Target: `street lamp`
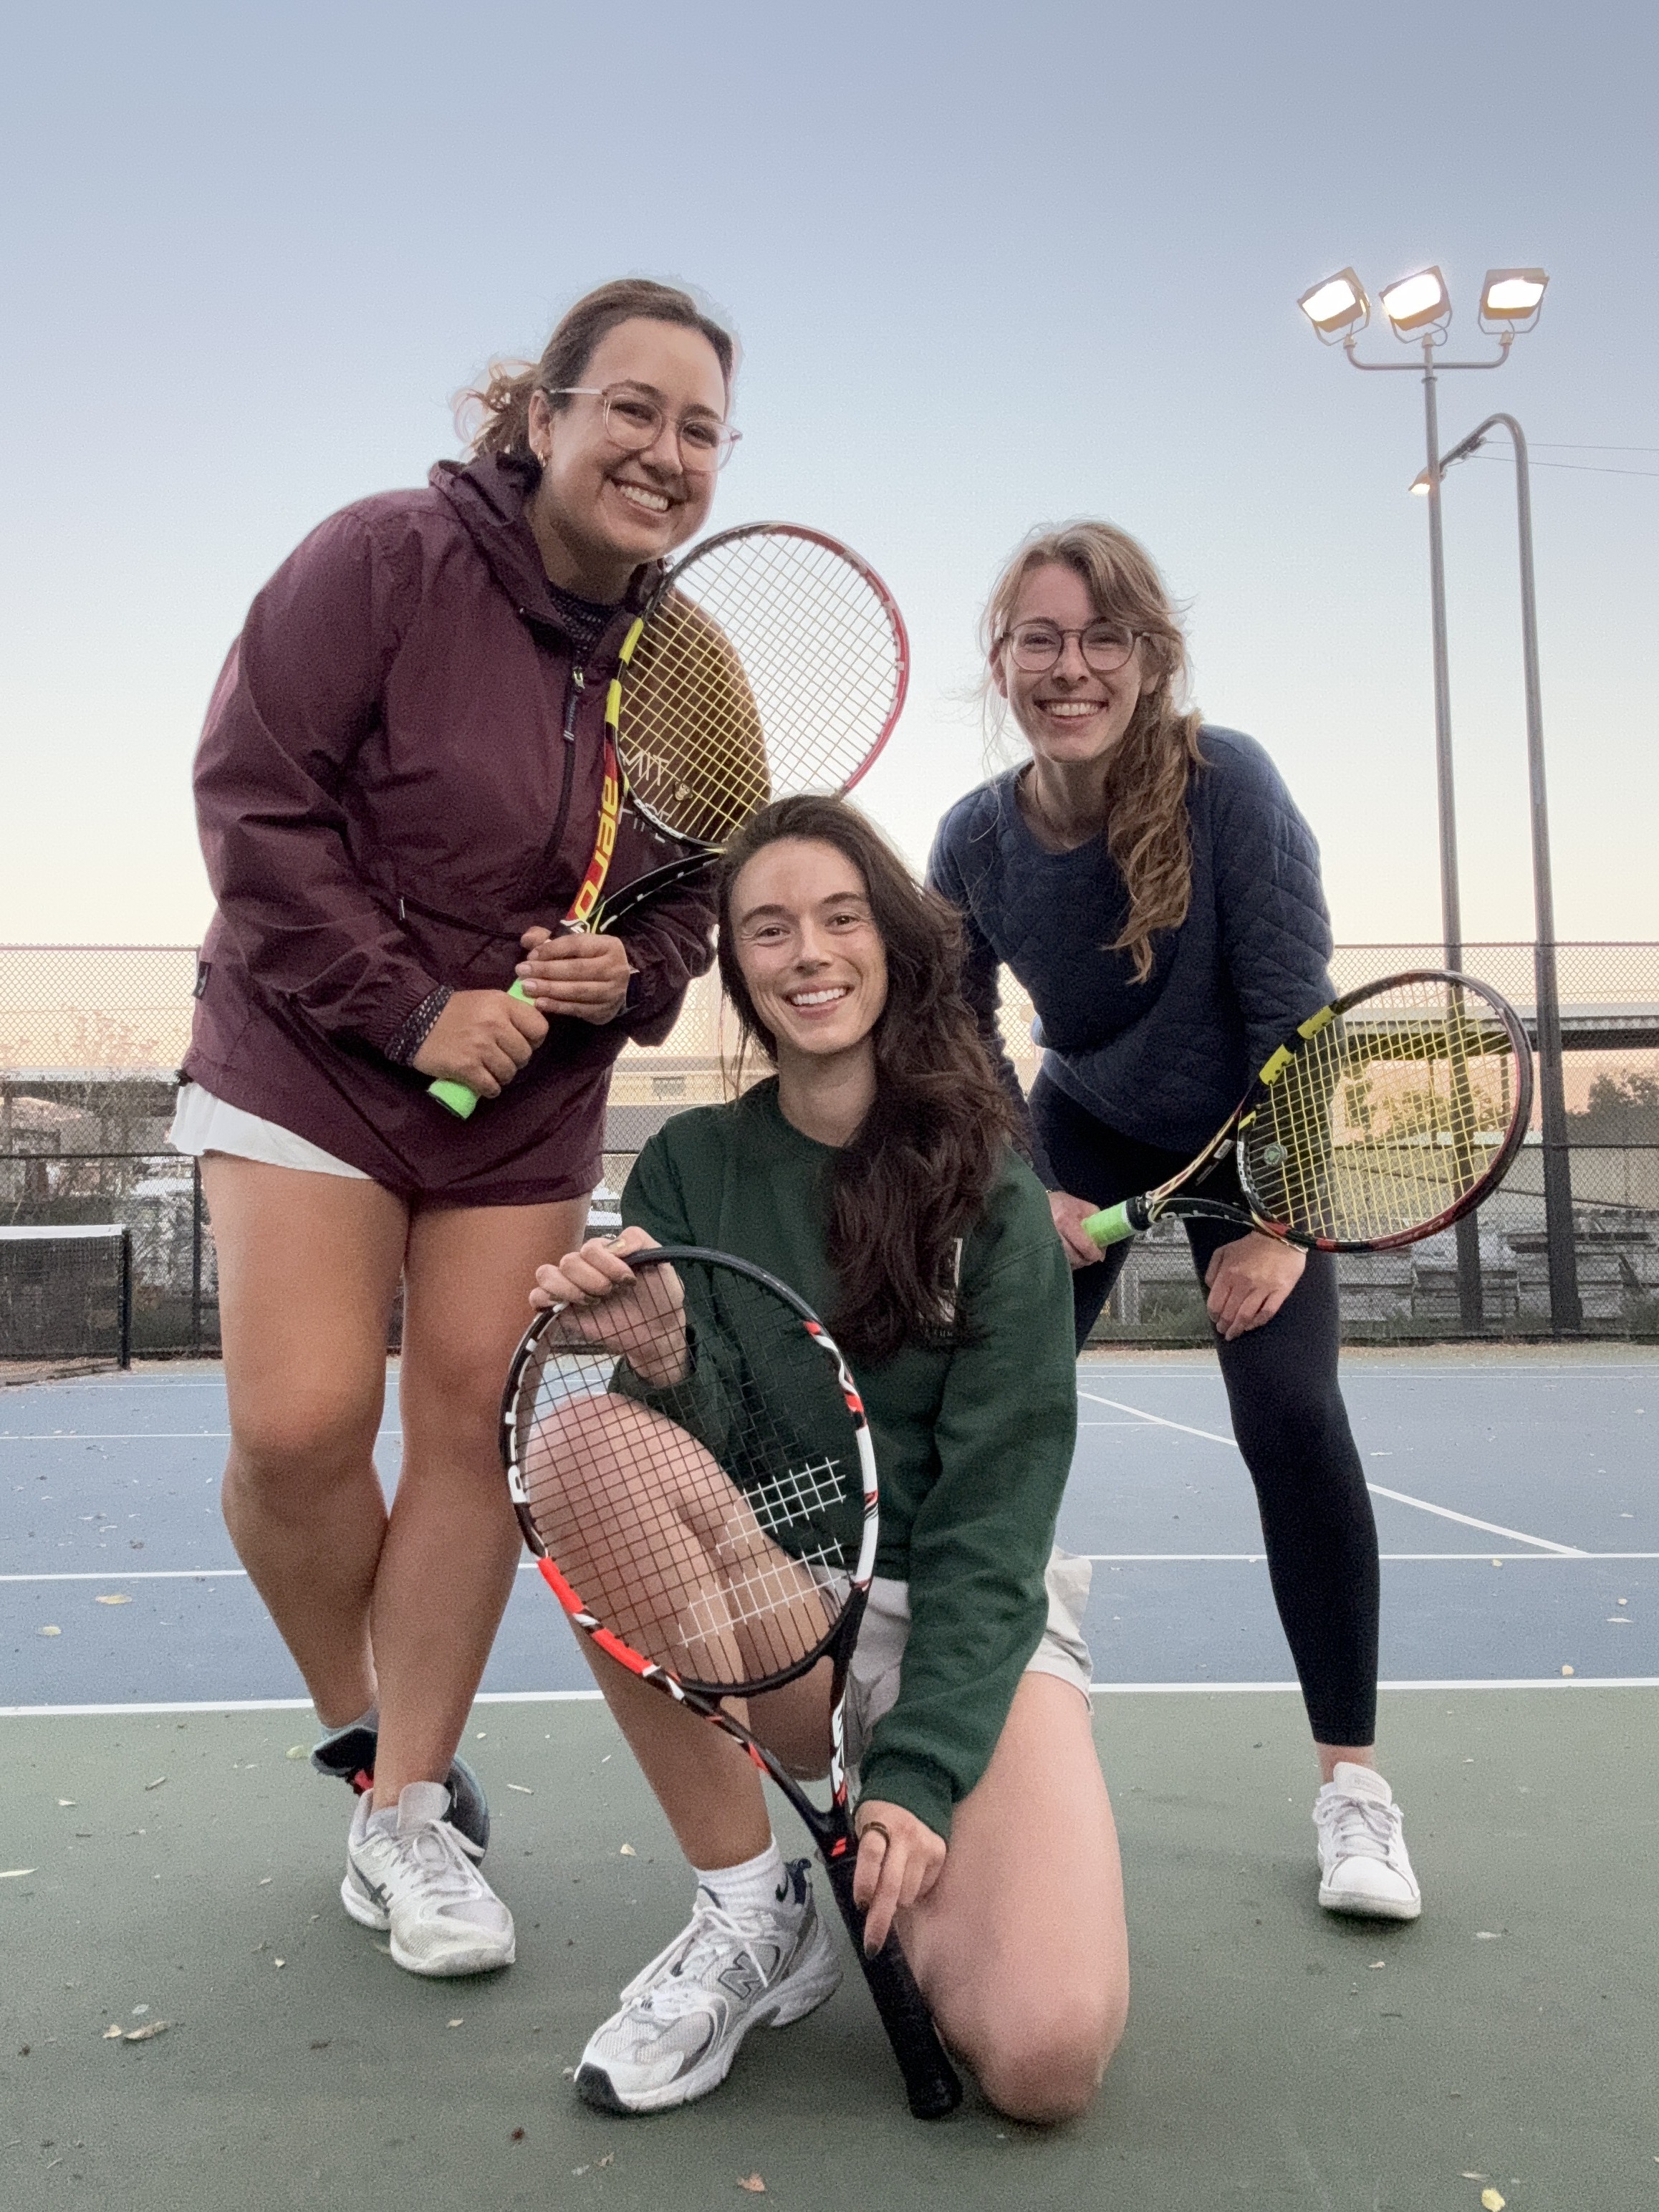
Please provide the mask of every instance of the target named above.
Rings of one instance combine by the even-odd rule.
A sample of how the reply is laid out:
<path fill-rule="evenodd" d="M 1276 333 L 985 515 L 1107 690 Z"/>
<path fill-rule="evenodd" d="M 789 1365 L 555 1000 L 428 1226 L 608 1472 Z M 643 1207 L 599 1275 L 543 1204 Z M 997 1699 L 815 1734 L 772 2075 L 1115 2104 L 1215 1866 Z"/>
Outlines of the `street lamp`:
<path fill-rule="evenodd" d="M 1478 452 L 1492 432 L 1501 428 L 1509 434 L 1515 459 L 1524 686 L 1535 920 L 1534 943 L 1536 1024 L 1540 1065 L 1545 1211 L 1551 1318 L 1554 1333 L 1580 1330 L 1583 1317 L 1576 1262 L 1566 1120 L 1542 726 L 1528 447 L 1516 418 L 1502 412 L 1492 414 L 1439 459 L 1440 474 Z M 1492 272 L 1486 285 L 1490 295 L 1495 280 L 1536 282 L 1533 301 L 1495 313 L 1535 313 L 1546 280 L 1540 270 Z M 1413 491 L 1428 491 L 1426 471 L 1413 483 Z"/>
<path fill-rule="evenodd" d="M 1481 322 L 1498 340 L 1496 356 L 1481 361 L 1437 361 L 1453 311 L 1449 289 L 1437 265 L 1412 272 L 1382 289 L 1379 301 L 1398 338 L 1420 351 L 1427 465 L 1424 473 L 1429 514 L 1431 624 L 1443 938 L 1447 968 L 1460 970 L 1462 955 L 1449 702 L 1437 414 L 1437 379 L 1441 372 L 1492 369 L 1504 366 L 1518 331 L 1533 326 L 1547 280 L 1541 270 L 1489 270 L 1481 297 Z M 1340 343 L 1351 367 L 1367 373 L 1419 373 L 1419 362 L 1360 361 L 1356 341 L 1369 320 L 1369 304 L 1356 272 L 1346 268 L 1305 293 L 1298 304 L 1324 343 Z M 1483 1319 L 1478 1227 L 1468 1215 L 1456 1225 L 1460 1313 L 1465 1328 L 1479 1328 Z M 1341 307 L 1339 286 L 1351 291 L 1352 313 Z"/>

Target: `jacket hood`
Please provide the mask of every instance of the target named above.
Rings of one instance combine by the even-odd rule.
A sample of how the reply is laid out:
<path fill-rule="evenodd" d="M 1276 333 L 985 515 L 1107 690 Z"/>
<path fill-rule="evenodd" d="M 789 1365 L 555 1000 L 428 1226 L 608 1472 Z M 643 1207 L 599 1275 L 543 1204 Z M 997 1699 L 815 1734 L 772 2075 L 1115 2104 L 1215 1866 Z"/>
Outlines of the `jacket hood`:
<path fill-rule="evenodd" d="M 434 465 L 428 478 L 432 488 L 449 505 L 474 542 L 496 583 L 508 595 L 523 621 L 566 637 L 565 625 L 551 594 L 538 548 L 526 516 L 526 508 L 538 477 L 534 468 L 510 457 L 485 453 L 465 464 L 443 459 Z M 623 605 L 634 611 L 648 598 L 660 579 L 661 565 L 651 562 L 634 573 Z"/>

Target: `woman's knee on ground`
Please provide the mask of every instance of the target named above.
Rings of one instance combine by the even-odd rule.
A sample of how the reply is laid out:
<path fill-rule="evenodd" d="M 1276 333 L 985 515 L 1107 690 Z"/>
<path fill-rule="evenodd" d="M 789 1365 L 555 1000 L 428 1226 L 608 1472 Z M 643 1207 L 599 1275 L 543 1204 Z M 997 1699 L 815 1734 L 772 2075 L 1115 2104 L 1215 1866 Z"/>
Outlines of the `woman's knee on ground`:
<path fill-rule="evenodd" d="M 1036 1990 L 1028 2002 L 1008 2001 L 970 2021 L 953 2021 L 946 2009 L 939 2016 L 941 2031 L 956 2052 L 970 2066 L 986 2098 L 1007 2117 L 1031 2124 L 1052 2124 L 1080 2116 L 1092 2101 L 1121 2036 L 1127 2009 L 1127 1990 L 1056 1990 L 1046 1999 Z"/>

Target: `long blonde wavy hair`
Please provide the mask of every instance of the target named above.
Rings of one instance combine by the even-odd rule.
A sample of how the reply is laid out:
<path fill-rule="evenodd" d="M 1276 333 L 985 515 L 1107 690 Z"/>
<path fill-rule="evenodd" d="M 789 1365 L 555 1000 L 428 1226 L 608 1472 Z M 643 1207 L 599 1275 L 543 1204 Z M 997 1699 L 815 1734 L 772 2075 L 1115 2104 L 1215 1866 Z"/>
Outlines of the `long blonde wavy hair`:
<path fill-rule="evenodd" d="M 1027 538 L 994 586 L 981 620 L 981 637 L 988 670 L 1003 648 L 1027 579 L 1036 568 L 1055 564 L 1069 568 L 1082 580 L 1097 616 L 1135 634 L 1147 680 L 1127 729 L 1103 765 L 1104 840 L 1128 892 L 1129 909 L 1122 931 L 1109 950 L 1130 952 L 1137 981 L 1145 981 L 1152 969 L 1154 933 L 1176 928 L 1186 920 L 1191 896 L 1191 849 L 1186 799 L 1190 776 L 1203 762 L 1197 739 L 1202 717 L 1187 699 L 1188 667 L 1183 628 L 1161 576 L 1146 550 L 1125 532 L 1102 521 L 1081 520 Z"/>

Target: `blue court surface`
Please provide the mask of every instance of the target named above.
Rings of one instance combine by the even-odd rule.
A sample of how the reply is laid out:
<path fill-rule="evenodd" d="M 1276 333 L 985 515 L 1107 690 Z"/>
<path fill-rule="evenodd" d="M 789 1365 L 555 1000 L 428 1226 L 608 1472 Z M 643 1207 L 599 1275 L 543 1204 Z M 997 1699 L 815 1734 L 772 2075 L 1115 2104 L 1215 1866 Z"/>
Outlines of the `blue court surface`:
<path fill-rule="evenodd" d="M 1601 1346 L 1572 1351 L 1350 1353 L 1344 1386 L 1375 1502 L 1384 1562 L 1382 1678 L 1396 1683 L 1659 1682 L 1659 1354 Z M 302 1699 L 302 1685 L 231 1550 L 216 1505 L 228 1429 L 219 1369 L 195 1364 L 39 1384 L 0 1392 L 0 1630 L 6 1712 Z M 1079 1443 L 1059 1534 L 1064 1546 L 1096 1561 L 1087 1629 L 1103 1688 L 1287 1684 L 1291 1668 L 1271 1599 L 1252 1492 L 1231 1436 L 1218 1368 L 1204 1355 L 1091 1354 L 1079 1363 Z M 485 1698 L 590 1692 L 592 1681 L 547 1593 L 526 1569 L 510 1607 L 483 1686 Z M 394 1365 L 380 1456 L 389 1485 L 398 1460 Z"/>

